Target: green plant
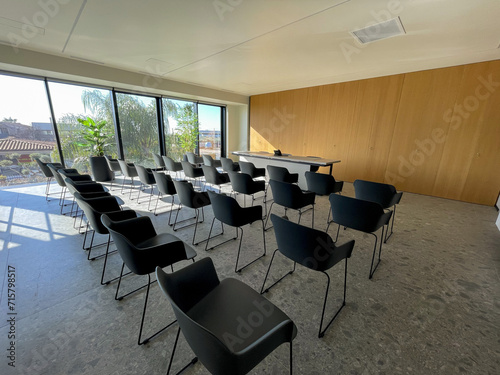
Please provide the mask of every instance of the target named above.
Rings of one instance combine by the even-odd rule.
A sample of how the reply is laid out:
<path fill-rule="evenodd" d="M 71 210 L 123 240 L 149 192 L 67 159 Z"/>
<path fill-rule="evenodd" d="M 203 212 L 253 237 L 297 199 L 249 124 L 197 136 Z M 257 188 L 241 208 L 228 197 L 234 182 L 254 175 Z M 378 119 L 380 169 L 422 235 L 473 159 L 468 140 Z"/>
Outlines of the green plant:
<path fill-rule="evenodd" d="M 90 156 L 104 156 L 106 147 L 110 144 L 111 136 L 106 132 L 105 128 L 107 124 L 106 120 L 94 121 L 92 118 L 88 117 L 85 119 L 77 119 L 80 124 L 84 126 L 84 130 L 81 132 L 82 138 L 86 141 L 78 144 L 78 145 L 86 148 L 90 152 Z"/>
<path fill-rule="evenodd" d="M 198 130 L 199 126 L 198 119 L 193 106 L 188 104 L 181 108 L 177 116 L 177 129 L 176 136 L 183 154 L 187 152 L 194 152 L 196 148 L 198 141 Z"/>

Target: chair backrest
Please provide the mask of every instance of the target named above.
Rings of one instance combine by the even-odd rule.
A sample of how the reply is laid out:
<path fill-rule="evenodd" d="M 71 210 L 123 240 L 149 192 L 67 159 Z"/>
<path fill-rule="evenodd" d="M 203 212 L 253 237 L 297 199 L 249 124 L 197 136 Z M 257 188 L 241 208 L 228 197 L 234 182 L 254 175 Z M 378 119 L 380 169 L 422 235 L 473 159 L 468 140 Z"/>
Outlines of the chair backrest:
<path fill-rule="evenodd" d="M 226 172 L 236 171 L 238 169 L 236 164 L 229 158 L 223 157 L 220 158 L 221 162 L 222 169 Z"/>
<path fill-rule="evenodd" d="M 334 193 L 341 192 L 343 185 L 343 181 L 335 181 L 335 179 L 332 175 L 328 174 L 317 173 L 308 171 L 305 174 L 307 185 L 308 192 L 309 191 L 315 192 L 318 195 L 328 195 Z"/>
<path fill-rule="evenodd" d="M 109 232 L 123 261 L 131 271 L 139 275 L 148 274 L 154 272 L 156 267 L 164 267 L 175 263 L 187 259 L 186 249 L 184 242 L 171 235 L 167 235 L 166 241 L 162 244 L 161 239 L 154 239 L 157 235 L 152 222 L 150 218 L 146 216 L 127 219 L 118 221 L 113 221 L 108 215 L 104 214 L 100 217 L 102 222 Z"/>
<path fill-rule="evenodd" d="M 118 160 L 121 170 L 124 176 L 131 178 L 139 176 L 138 175 L 135 166 L 131 165 L 125 161 L 123 160 Z"/>
<path fill-rule="evenodd" d="M 64 187 L 66 186 L 64 179 L 58 172 L 57 167 L 50 163 L 48 163 L 47 166 L 51 172 L 52 175 L 58 184 L 59 186 Z"/>
<path fill-rule="evenodd" d="M 255 218 L 248 217 L 256 215 L 245 215 L 244 210 L 233 197 L 223 194 L 219 194 L 212 191 L 208 191 L 209 196 L 215 218 L 225 224 L 236 227 L 240 227 L 248 223 L 250 218 L 253 222 Z M 258 216 L 257 217 L 262 218 L 262 210 Z M 255 206 L 252 208 L 262 208 L 261 206 Z"/>
<path fill-rule="evenodd" d="M 281 253 L 290 259 L 308 268 L 319 271 L 327 270 L 342 260 L 350 257 L 354 246 L 354 240 L 337 247 L 331 237 L 325 232 L 300 225 L 271 213 L 271 220 L 274 227 L 278 248 Z"/>
<path fill-rule="evenodd" d="M 180 162 L 176 162 L 171 158 L 167 156 L 162 156 L 162 158 L 167 169 L 169 171 L 175 172 L 180 171 L 182 170 L 182 166 Z"/>
<path fill-rule="evenodd" d="M 119 163 L 117 159 L 111 158 L 111 156 L 107 155 L 105 155 L 105 158 L 107 162 L 108 166 L 110 170 L 120 172 L 121 170 L 120 164 Z"/>
<path fill-rule="evenodd" d="M 195 178 L 203 176 L 203 171 L 202 169 L 198 167 L 194 167 L 190 162 L 186 161 L 182 161 L 181 163 L 185 176 L 189 177 L 190 178 Z"/>
<path fill-rule="evenodd" d="M 202 155 L 204 165 L 214 167 L 214 162 L 213 158 L 209 155 Z"/>
<path fill-rule="evenodd" d="M 254 176 L 255 172 L 255 167 L 253 163 L 249 162 L 240 161 L 239 164 L 241 172 L 249 175 L 252 177 L 256 177 Z"/>
<path fill-rule="evenodd" d="M 269 183 L 272 191 L 273 197 L 275 203 L 285 207 L 292 208 L 299 208 L 303 206 L 303 202 L 302 204 L 304 194 L 300 188 L 300 187 L 294 184 L 290 183 L 273 180 L 270 180 Z"/>
<path fill-rule="evenodd" d="M 154 176 L 151 171 L 146 168 L 143 166 L 137 164 L 133 164 L 137 172 L 139 179 L 143 184 L 150 185 L 155 184 L 155 180 Z"/>
<path fill-rule="evenodd" d="M 170 195 L 175 195 L 176 193 L 175 187 L 172 179 L 171 176 L 164 173 L 162 173 L 153 170 L 152 172 L 156 182 L 158 190 L 159 190 L 161 194 Z"/>
<path fill-rule="evenodd" d="M 329 197 L 332 213 L 332 219 L 335 223 L 354 229 L 369 233 L 376 231 L 382 226 L 386 224 L 392 212 L 385 213 L 382 207 L 379 203 L 363 200 L 335 194 L 331 194 Z"/>
<path fill-rule="evenodd" d="M 50 168 L 46 165 L 50 163 L 45 163 L 41 161 L 38 157 L 34 158 L 34 159 L 38 165 L 45 177 L 50 178 L 48 177 L 53 177 L 53 175 L 50 169 Z M 50 164 L 55 165 L 56 168 L 62 168 L 62 165 L 58 163 L 52 163 Z"/>
<path fill-rule="evenodd" d="M 173 182 L 179 198 L 181 204 L 190 208 L 200 208 L 206 206 L 210 204 L 208 194 L 200 192 L 196 192 L 193 187 L 191 183 L 187 181 L 180 181 L 174 180 Z"/>
<path fill-rule="evenodd" d="M 87 219 L 92 227 L 97 233 L 102 234 L 108 234 L 107 229 L 103 225 L 101 221 L 101 216 L 103 213 L 120 211 L 121 209 L 115 197 L 111 196 L 100 197 L 90 198 L 84 198 L 78 191 L 73 194 L 78 205 L 84 212 Z"/>
<path fill-rule="evenodd" d="M 228 172 L 231 184 L 234 191 L 239 193 L 249 195 L 254 194 L 260 191 L 265 191 L 265 181 L 257 181 L 253 180 L 251 176 L 247 174 L 243 173 L 233 172 Z"/>
<path fill-rule="evenodd" d="M 355 180 L 353 184 L 355 190 L 355 194 L 356 198 L 360 199 L 379 203 L 383 208 L 387 208 L 391 207 L 399 202 L 403 193 L 397 193 L 396 189 L 393 185 L 369 181 L 363 180 Z"/>
<path fill-rule="evenodd" d="M 164 168 L 165 166 L 165 164 L 163 158 L 158 154 L 153 153 L 153 158 L 155 163 L 157 167 Z"/>
<path fill-rule="evenodd" d="M 269 179 L 272 180 L 284 182 L 289 182 L 288 179 L 290 175 L 289 170 L 288 172 L 287 168 L 277 166 L 269 165 L 268 164 L 267 168 L 269 176 Z"/>
<path fill-rule="evenodd" d="M 201 167 L 203 171 L 203 173 L 205 177 L 206 182 L 210 184 L 218 184 L 219 182 L 217 177 L 218 173 L 215 167 L 210 166 L 206 165 L 202 165 Z"/>
<path fill-rule="evenodd" d="M 188 152 L 186 153 L 187 161 L 190 162 L 192 164 L 196 165 L 202 163 L 203 163 L 203 158 L 198 156 L 192 152 Z"/>

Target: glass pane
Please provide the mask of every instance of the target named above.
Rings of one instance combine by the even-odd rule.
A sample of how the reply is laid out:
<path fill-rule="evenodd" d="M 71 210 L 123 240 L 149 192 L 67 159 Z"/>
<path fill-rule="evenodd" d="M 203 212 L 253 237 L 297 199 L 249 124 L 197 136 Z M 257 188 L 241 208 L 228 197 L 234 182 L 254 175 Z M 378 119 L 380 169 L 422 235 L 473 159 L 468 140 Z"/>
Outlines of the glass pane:
<path fill-rule="evenodd" d="M 134 162 L 146 167 L 155 167 L 155 165 L 152 153 L 159 153 L 158 129 L 155 98 L 128 94 L 118 93 L 117 98 L 118 112 L 124 153 L 124 157 L 127 162 Z"/>
<path fill-rule="evenodd" d="M 8 185 L 45 182 L 46 178 L 41 172 L 33 158 L 38 156 L 43 162 L 60 161 L 56 148 L 56 142 L 50 115 L 44 82 L 39 80 L 0 75 L 0 185 Z"/>
<path fill-rule="evenodd" d="M 200 155 L 210 155 L 215 159 L 220 159 L 221 153 L 221 137 L 222 115 L 221 107 L 212 105 L 200 104 L 198 105 L 199 125 L 199 145 Z"/>
<path fill-rule="evenodd" d="M 196 103 L 193 102 L 163 98 L 164 118 L 164 122 L 166 150 L 167 155 L 171 157 L 175 160 L 181 160 L 183 155 L 188 152 L 197 152 L 198 144 L 198 117 L 196 113 Z"/>
<path fill-rule="evenodd" d="M 89 156 L 96 156 L 109 155 L 116 156 L 117 152 L 110 91 L 68 84 L 49 82 L 49 88 L 55 115 L 64 159 L 66 167 L 75 168 L 81 173 L 90 173 L 89 162 Z M 102 124 L 103 128 L 96 132 L 93 124 Z M 82 124 L 79 120 L 85 121 L 87 125 Z M 89 124 L 89 117 L 94 123 Z"/>

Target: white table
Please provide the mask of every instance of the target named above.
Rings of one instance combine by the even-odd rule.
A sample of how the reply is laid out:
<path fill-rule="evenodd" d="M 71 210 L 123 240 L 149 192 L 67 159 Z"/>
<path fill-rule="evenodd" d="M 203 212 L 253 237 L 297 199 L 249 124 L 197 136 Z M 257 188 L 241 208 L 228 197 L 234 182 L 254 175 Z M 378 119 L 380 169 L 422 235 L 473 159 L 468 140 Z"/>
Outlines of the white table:
<path fill-rule="evenodd" d="M 305 172 L 310 170 L 311 166 L 330 167 L 330 175 L 332 171 L 333 164 L 341 162 L 340 160 L 328 159 L 306 156 L 296 156 L 284 154 L 283 156 L 275 156 L 271 153 L 260 151 L 256 152 L 246 151 L 234 151 L 232 154 L 239 156 L 240 160 L 250 162 L 259 168 L 265 168 L 269 165 L 279 166 L 287 168 L 290 173 L 299 173 L 299 178 L 298 183 L 302 190 L 307 190 L 307 184 L 305 178 Z"/>

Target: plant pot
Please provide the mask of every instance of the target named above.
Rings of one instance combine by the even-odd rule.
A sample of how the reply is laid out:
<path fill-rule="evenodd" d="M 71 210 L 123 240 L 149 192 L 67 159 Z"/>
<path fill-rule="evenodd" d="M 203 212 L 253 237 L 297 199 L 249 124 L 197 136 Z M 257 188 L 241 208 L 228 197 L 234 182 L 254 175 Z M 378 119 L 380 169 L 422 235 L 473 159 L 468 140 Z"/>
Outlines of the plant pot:
<path fill-rule="evenodd" d="M 89 159 L 91 171 L 94 180 L 98 182 L 103 182 L 112 181 L 114 178 L 114 174 L 109 168 L 106 160 L 104 156 L 94 156 Z"/>

